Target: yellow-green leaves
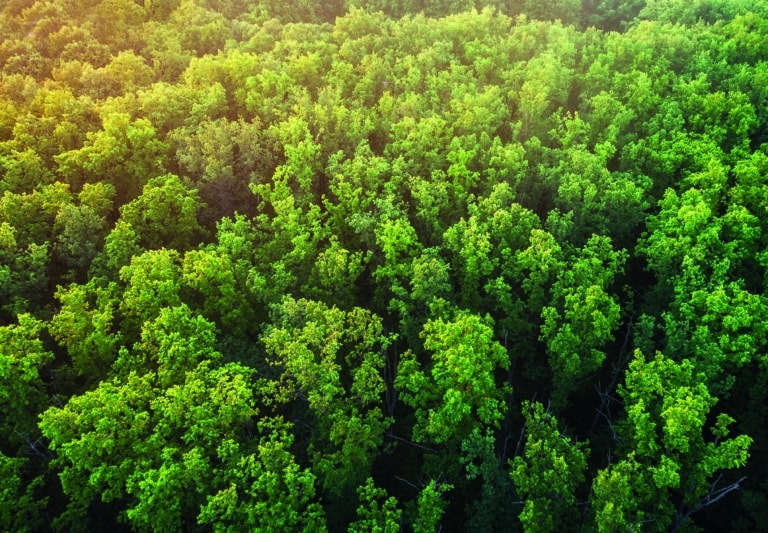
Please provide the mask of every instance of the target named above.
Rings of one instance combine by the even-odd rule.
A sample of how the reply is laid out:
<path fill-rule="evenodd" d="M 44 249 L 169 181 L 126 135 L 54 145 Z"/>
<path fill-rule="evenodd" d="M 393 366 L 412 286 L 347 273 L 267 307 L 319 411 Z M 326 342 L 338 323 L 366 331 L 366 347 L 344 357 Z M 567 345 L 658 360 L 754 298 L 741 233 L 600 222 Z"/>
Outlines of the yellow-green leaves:
<path fill-rule="evenodd" d="M 516 457 L 512 460 L 510 473 L 518 492 L 526 501 L 520 519 L 526 532 L 546 532 L 572 529 L 577 522 L 576 497 L 576 490 L 584 480 L 584 472 L 586 468 L 586 458 L 589 451 L 583 443 L 575 443 L 560 432 L 556 418 L 538 402 L 524 402 L 523 409 L 526 436 L 524 454 Z"/>
<path fill-rule="evenodd" d="M 419 494 L 417 501 L 418 517 L 414 524 L 414 533 L 431 533 L 438 531 L 442 528 L 440 521 L 444 513 L 447 502 L 442 499 L 442 495 L 450 491 L 454 486 L 444 483 L 441 484 L 431 479 L 422 489 Z"/>
<path fill-rule="evenodd" d="M 364 484 L 360 485 L 357 490 L 360 504 L 357 510 L 358 519 L 351 524 L 348 531 L 352 533 L 365 533 L 369 532 L 388 533 L 396 533 L 401 530 L 400 519 L 401 512 L 397 507 L 397 500 L 392 497 L 388 497 L 386 491 L 376 486 L 372 478 L 367 478 Z"/>
<path fill-rule="evenodd" d="M 24 438 L 36 434 L 35 415 L 45 404 L 45 387 L 40 371 L 54 359 L 53 354 L 45 349 L 40 337 L 44 327 L 43 323 L 26 314 L 18 315 L 18 323 L 0 327 L 0 433 L 0 442 L 6 450 L 16 448 L 24 443 Z M 34 447 L 28 452 L 34 452 Z"/>
<path fill-rule="evenodd" d="M 432 319 L 426 323 L 421 333 L 425 350 L 432 354 L 424 363 L 419 363 L 413 354 L 404 354 L 400 362 L 396 384 L 400 388 L 403 401 L 415 409 L 417 421 L 413 434 L 415 441 L 443 443 L 449 440 L 465 438 L 474 427 L 496 427 L 504 415 L 504 398 L 507 387 L 496 383 L 496 370 L 508 368 L 509 362 L 507 352 L 493 337 L 493 330 L 485 319 L 468 312 L 458 311 L 452 320 Z"/>
<path fill-rule="evenodd" d="M 694 512 L 709 504 L 716 486 L 711 477 L 724 471 L 745 465 L 752 439 L 745 435 L 728 438 L 728 426 L 734 419 L 721 412 L 714 427 L 707 428 L 708 417 L 717 400 L 707 389 L 705 375 L 696 369 L 690 359 L 678 363 L 659 353 L 649 361 L 637 350 L 627 372 L 626 385 L 620 390 L 626 405 L 627 420 L 620 426 L 629 440 L 625 445 L 630 452 L 617 463 L 598 473 L 593 485 L 598 523 L 600 531 L 609 531 L 620 519 L 630 524 L 653 520 L 652 530 L 661 531 L 675 521 L 679 526 Z M 673 497 L 683 502 L 676 514 L 670 502 Z M 709 432 L 716 436 L 713 440 L 707 437 Z"/>
<path fill-rule="evenodd" d="M 275 309 L 276 321 L 263 338 L 271 363 L 281 374 L 273 385 L 276 402 L 300 401 L 309 405 L 307 424 L 315 427 L 311 450 L 315 470 L 327 491 L 339 495 L 368 476 L 374 453 L 382 443 L 384 431 L 391 421 L 383 415 L 382 397 L 387 386 L 382 376 L 385 365 L 385 352 L 392 339 L 384 334 L 380 318 L 363 309 L 355 308 L 348 312 L 313 301 L 286 298 Z"/>
<path fill-rule="evenodd" d="M 627 255 L 624 251 L 615 251 L 609 238 L 593 235 L 582 249 L 578 251 L 568 264 L 563 266 L 552 288 L 552 303 L 542 310 L 541 340 L 546 342 L 555 389 L 553 395 L 554 402 L 561 404 L 581 377 L 598 369 L 606 356 L 601 350 L 602 345 L 609 340 L 619 321 L 620 307 L 615 297 L 608 292 L 613 279 L 621 270 Z"/>
<path fill-rule="evenodd" d="M 103 116 L 103 129 L 97 132 L 89 133 L 85 144 L 80 148 L 62 152 L 55 157 L 61 175 L 76 191 L 85 183 L 91 183 L 104 180 L 112 184 L 117 192 L 117 200 L 123 203 L 136 197 L 150 178 L 163 174 L 169 146 L 158 138 L 153 125 L 146 119 L 132 120 L 128 113 L 110 113 Z"/>
<path fill-rule="evenodd" d="M 290 533 L 295 531 L 322 532 L 326 529 L 323 509 L 315 500 L 315 477 L 310 470 L 299 466 L 290 450 L 294 440 L 286 423 L 279 419 L 274 421 L 264 420 L 258 425 L 261 436 L 255 450 L 244 449 L 236 440 L 228 439 L 220 443 L 217 453 L 224 466 L 217 475 L 217 484 L 223 488 L 209 495 L 197 518 L 199 524 L 211 526 L 215 532 L 236 531 L 245 528 Z"/>
<path fill-rule="evenodd" d="M 634 454 L 630 453 L 627 459 L 598 472 L 592 484 L 593 496 L 593 505 L 597 530 L 601 533 L 610 533 L 618 531 L 639 529 L 645 521 L 646 513 L 639 509 L 638 492 L 642 493 L 644 482 L 639 474 L 640 465 L 634 459 Z M 666 504 L 660 501 L 660 506 Z"/>
<path fill-rule="evenodd" d="M 239 438 L 258 414 L 254 402 L 253 372 L 237 364 L 218 366 L 215 361 L 207 360 L 182 371 L 177 368 L 172 379 L 150 371 L 142 375 L 132 372 L 121 380 L 103 381 L 95 389 L 73 398 L 61 408 L 51 408 L 42 415 L 40 427 L 56 454 L 54 462 L 60 470 L 63 489 L 71 498 L 70 510 L 85 508 L 95 497 L 107 502 L 119 500 L 131 525 L 140 530 L 180 530 L 186 516 L 197 514 L 207 494 L 216 493 L 220 476 L 228 475 L 218 455 L 220 442 Z M 162 350 L 173 356 L 173 347 L 157 346 Z"/>
<path fill-rule="evenodd" d="M 116 294 L 116 287 L 114 283 L 106 287 L 99 287 L 94 281 L 85 285 L 73 284 L 67 287 L 59 287 L 56 296 L 61 305 L 59 311 L 51 320 L 49 326 L 50 333 L 59 344 L 66 349 L 72 360 L 73 367 L 77 373 L 91 380 L 97 380 L 106 376 L 110 366 L 115 359 L 119 336 L 113 330 L 118 301 Z"/>
<path fill-rule="evenodd" d="M 0 522 L 6 530 L 24 533 L 40 530 L 45 527 L 43 518 L 45 505 L 48 501 L 47 497 L 37 497 L 34 490 L 44 484 L 41 478 L 34 479 L 30 484 L 25 481 L 25 466 L 29 465 L 30 459 L 19 457 L 9 457 L 0 451 L 0 479 L 4 480 L 0 490 Z"/>

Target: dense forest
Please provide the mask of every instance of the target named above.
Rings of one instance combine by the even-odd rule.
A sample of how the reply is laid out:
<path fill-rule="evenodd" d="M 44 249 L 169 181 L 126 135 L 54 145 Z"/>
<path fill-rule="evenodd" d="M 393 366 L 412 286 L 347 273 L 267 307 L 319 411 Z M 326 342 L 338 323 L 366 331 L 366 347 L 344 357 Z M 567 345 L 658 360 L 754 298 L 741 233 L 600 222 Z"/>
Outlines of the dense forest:
<path fill-rule="evenodd" d="M 4 0 L 0 9 L 0 531 L 531 532 L 560 531 L 768 531 L 768 1 L 751 0 Z"/>

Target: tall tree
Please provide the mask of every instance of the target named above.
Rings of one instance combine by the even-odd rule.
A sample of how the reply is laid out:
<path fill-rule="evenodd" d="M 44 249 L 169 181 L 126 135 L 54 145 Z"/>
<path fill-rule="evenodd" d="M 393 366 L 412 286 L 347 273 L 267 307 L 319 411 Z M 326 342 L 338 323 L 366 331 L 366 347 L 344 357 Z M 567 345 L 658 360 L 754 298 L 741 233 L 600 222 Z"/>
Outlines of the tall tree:
<path fill-rule="evenodd" d="M 524 531 L 538 531 L 545 532 L 579 528 L 579 514 L 575 506 L 577 489 L 584 482 L 587 457 L 589 452 L 584 443 L 574 442 L 560 432 L 557 419 L 538 402 L 524 402 L 523 413 L 525 420 L 525 447 L 522 455 L 512 459 L 510 475 L 515 483 L 517 492 L 524 498 L 525 502 L 520 518 Z"/>
<path fill-rule="evenodd" d="M 693 514 L 718 501 L 739 487 L 739 481 L 728 475 L 723 484 L 724 471 L 739 468 L 746 463 L 752 439 L 744 434 L 729 438 L 729 426 L 735 420 L 723 411 L 716 415 L 712 411 L 718 400 L 709 393 L 704 376 L 689 359 L 677 363 L 660 353 L 648 361 L 638 349 L 628 368 L 625 386 L 619 390 L 625 403 L 626 418 L 618 430 L 626 439 L 624 447 L 626 451 L 618 462 L 599 472 L 593 484 L 598 528 L 603 531 L 613 530 L 619 524 L 642 525 L 656 531 L 678 529 L 686 524 Z"/>
<path fill-rule="evenodd" d="M 383 373 L 385 365 L 384 353 L 392 338 L 384 333 L 381 319 L 367 310 L 356 308 L 346 312 L 317 302 L 286 297 L 275 309 L 275 320 L 263 338 L 271 364 L 278 369 L 279 375 L 273 384 L 276 403 L 297 401 L 306 406 L 302 415 L 312 432 L 309 449 L 316 473 L 324 489 L 332 495 L 341 496 L 368 477 L 376 454 L 383 443 L 384 431 L 392 421 L 384 415 L 382 398 L 386 388 Z"/>
<path fill-rule="evenodd" d="M 400 390 L 403 402 L 412 407 L 416 415 L 416 424 L 412 430 L 415 441 L 441 444 L 450 441 L 462 441 L 474 428 L 497 427 L 504 415 L 504 398 L 509 389 L 496 382 L 496 370 L 508 368 L 509 358 L 506 351 L 494 338 L 492 324 L 489 320 L 465 311 L 456 311 L 451 319 L 437 318 L 428 320 L 421 333 L 425 350 L 432 354 L 420 362 L 413 353 L 404 354 L 398 366 L 396 385 Z"/>

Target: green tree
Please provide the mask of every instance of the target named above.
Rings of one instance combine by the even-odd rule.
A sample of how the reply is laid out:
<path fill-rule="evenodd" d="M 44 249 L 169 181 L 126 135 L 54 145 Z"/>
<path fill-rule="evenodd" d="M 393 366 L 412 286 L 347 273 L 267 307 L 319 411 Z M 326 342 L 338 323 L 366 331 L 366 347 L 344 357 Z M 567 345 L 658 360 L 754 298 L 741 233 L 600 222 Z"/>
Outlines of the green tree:
<path fill-rule="evenodd" d="M 48 404 L 46 388 L 43 380 L 46 368 L 54 359 L 54 355 L 44 347 L 40 338 L 44 328 L 44 323 L 27 314 L 18 315 L 18 323 L 0 327 L 0 400 L 0 411 L 2 418 L 0 425 L 0 441 L 4 450 L 19 449 L 29 446 L 28 453 L 39 453 L 34 444 L 37 439 L 36 416 Z"/>
<path fill-rule="evenodd" d="M 0 198 L 0 223 L 6 223 L 13 227 L 17 246 L 25 249 L 32 244 L 42 245 L 53 240 L 53 226 L 57 215 L 64 206 L 72 203 L 72 196 L 67 185 L 62 183 L 54 183 L 49 185 L 42 185 L 29 193 L 16 194 L 6 191 Z"/>
<path fill-rule="evenodd" d="M 319 203 L 314 203 L 313 182 L 314 178 L 312 165 L 318 165 L 313 159 L 320 149 L 311 139 L 305 123 L 299 119 L 281 125 L 280 134 L 285 136 L 287 163 L 278 167 L 270 183 L 251 184 L 251 190 L 257 197 L 260 212 L 255 221 L 260 231 L 262 239 L 257 268 L 268 282 L 262 289 L 262 300 L 269 303 L 278 303 L 284 295 L 303 286 L 310 277 L 321 243 L 329 237 L 329 229 L 323 222 L 325 218 Z M 298 147 L 292 146 L 293 141 L 298 142 Z"/>
<path fill-rule="evenodd" d="M 586 462 L 589 451 L 584 443 L 573 442 L 561 433 L 556 418 L 538 402 L 524 402 L 523 407 L 526 439 L 523 454 L 512 459 L 510 475 L 515 483 L 517 492 L 526 500 L 520 518 L 525 531 L 554 531 L 577 528 L 579 521 L 576 506 L 576 492 L 585 479 Z"/>
<path fill-rule="evenodd" d="M 117 279 L 122 267 L 129 265 L 133 257 L 141 255 L 146 250 L 139 245 L 139 236 L 129 223 L 123 220 L 118 220 L 112 229 L 105 237 L 103 249 L 94 259 L 89 274 L 94 277 L 101 277 L 107 279 Z"/>
<path fill-rule="evenodd" d="M 116 357 L 121 334 L 115 330 L 115 317 L 119 304 L 116 283 L 101 287 L 94 279 L 83 285 L 73 284 L 66 287 L 59 287 L 55 294 L 60 306 L 59 310 L 51 319 L 48 328 L 54 339 L 65 348 L 75 372 L 91 383 L 95 383 L 106 377 Z"/>
<path fill-rule="evenodd" d="M 119 305 L 119 310 L 123 319 L 119 328 L 125 335 L 123 342 L 130 343 L 138 334 L 145 321 L 155 318 L 164 307 L 174 307 L 181 304 L 181 271 L 179 254 L 174 250 L 161 249 L 148 251 L 132 258 L 130 264 L 120 268 L 120 281 L 126 284 Z"/>
<path fill-rule="evenodd" d="M 76 273 L 85 274 L 92 261 L 99 252 L 107 230 L 107 221 L 103 216 L 99 216 L 90 206 L 76 206 L 72 204 L 66 204 L 59 212 L 54 223 L 54 231 L 57 235 L 53 250 L 55 259 L 68 269 Z"/>
<path fill-rule="evenodd" d="M 241 438 L 258 413 L 253 396 L 253 371 L 233 362 L 220 367 L 206 359 L 191 371 L 185 372 L 184 381 L 169 388 L 150 403 L 151 411 L 159 414 L 159 419 L 154 427 L 154 434 L 163 445 L 148 456 L 151 466 L 134 472 L 126 482 L 126 491 L 136 503 L 126 511 L 127 518 L 139 529 L 152 529 L 179 530 L 194 520 L 209 494 L 214 494 L 219 487 L 210 486 L 223 459 L 218 456 L 220 443 Z M 139 457 L 145 457 L 144 449 L 138 448 Z M 170 359 L 176 354 L 172 353 L 163 354 Z M 173 371 L 173 365 L 167 365 L 169 373 Z M 146 439 L 152 444 L 153 438 L 148 435 Z"/>
<path fill-rule="evenodd" d="M 51 183 L 53 176 L 36 150 L 29 148 L 21 152 L 14 150 L 8 155 L 0 156 L 0 166 L 3 170 L 3 177 L 0 183 L 0 191 L 7 191 L 18 194 L 25 193 L 31 193 L 35 187 Z"/>
<path fill-rule="evenodd" d="M 342 246 L 335 235 L 330 237 L 330 242 L 327 248 L 318 254 L 306 291 L 325 301 L 335 301 L 340 306 L 346 308 L 355 302 L 355 285 L 363 273 L 370 254 L 365 254 L 361 251 L 352 252 Z"/>
<path fill-rule="evenodd" d="M 74 191 L 79 191 L 84 184 L 105 181 L 113 185 L 117 193 L 116 200 L 120 205 L 138 196 L 149 179 L 164 174 L 168 151 L 168 145 L 157 137 L 157 131 L 147 119 L 131 120 L 130 115 L 123 113 L 112 113 L 103 117 L 103 129 L 96 132 L 88 133 L 86 142 L 81 148 L 62 152 L 55 157 L 60 175 L 69 183 Z"/>
<path fill-rule="evenodd" d="M 369 477 L 357 490 L 360 503 L 357 509 L 357 515 L 358 519 L 350 524 L 348 531 L 352 533 L 376 532 L 381 533 L 395 533 L 401 531 L 401 512 L 397 507 L 397 500 L 393 497 L 388 497 L 386 491 L 375 486 L 373 479 Z"/>
<path fill-rule="evenodd" d="M 550 131 L 555 125 L 557 110 L 565 109 L 568 102 L 568 91 L 573 78 L 573 43 L 567 43 L 572 50 L 545 51 L 539 54 L 525 64 L 525 69 L 517 97 L 516 104 L 520 121 L 518 136 L 521 143 L 535 136 L 543 140 L 547 139 Z"/>
<path fill-rule="evenodd" d="M 451 490 L 453 486 L 445 483 L 439 484 L 432 480 L 425 485 L 420 492 L 417 501 L 417 510 L 418 516 L 413 526 L 415 533 L 431 533 L 442 530 L 442 526 L 440 522 L 448 502 L 442 499 L 443 494 Z"/>
<path fill-rule="evenodd" d="M 199 197 L 197 190 L 186 188 L 177 175 L 169 174 L 150 179 L 143 188 L 141 195 L 120 208 L 121 219 L 128 223 L 138 236 L 140 245 L 148 250 L 166 247 L 181 251 L 196 246 L 205 232 L 198 222 L 198 213 L 204 206 Z"/>
<path fill-rule="evenodd" d="M 42 479 L 38 477 L 31 482 L 27 482 L 24 467 L 29 463 L 31 459 L 11 457 L 7 456 L 0 452 L 0 476 L 3 480 L 3 485 L 0 491 L 0 522 L 7 531 L 29 532 L 38 531 L 46 526 L 43 519 L 45 506 L 49 498 L 40 496 L 35 492 L 42 484 Z"/>
<path fill-rule="evenodd" d="M 409 283 L 412 277 L 412 270 L 414 261 L 422 247 L 415 230 L 406 217 L 393 218 L 386 212 L 374 229 L 375 241 L 379 254 L 373 258 L 377 264 L 372 277 L 377 283 L 377 298 L 382 306 L 398 313 L 402 325 L 406 324 L 410 318 L 408 306 L 409 300 Z M 392 211 L 397 212 L 396 207 Z"/>
<path fill-rule="evenodd" d="M 744 466 L 752 440 L 747 434 L 728 438 L 733 418 L 722 412 L 715 417 L 712 410 L 718 400 L 709 393 L 704 377 L 689 359 L 677 363 L 659 353 L 650 361 L 638 350 L 630 364 L 626 376 L 626 385 L 619 390 L 625 403 L 626 419 L 618 430 L 625 436 L 627 453 L 615 464 L 599 472 L 593 484 L 598 527 L 604 531 L 613 530 L 616 524 L 643 524 L 656 532 L 684 526 L 692 514 L 715 502 L 739 486 L 739 482 L 725 486 L 717 486 L 724 471 Z M 672 504 L 676 500 L 681 502 L 677 508 Z"/>
<path fill-rule="evenodd" d="M 369 143 L 362 143 L 355 148 L 354 156 L 348 157 L 341 151 L 330 156 L 325 171 L 328 177 L 328 186 L 329 194 L 323 205 L 329 212 L 328 224 L 341 239 L 343 243 L 356 242 L 352 220 L 358 219 L 375 210 L 376 200 L 383 193 L 383 189 L 391 170 L 391 166 L 387 159 L 374 153 Z"/>
<path fill-rule="evenodd" d="M 504 316 L 510 317 L 503 324 L 510 329 L 517 328 L 516 319 L 520 320 L 517 300 L 514 288 L 518 285 L 519 273 L 517 257 L 529 243 L 532 231 L 540 226 L 539 218 L 531 211 L 518 204 L 513 190 L 507 183 L 500 183 L 486 196 L 468 202 L 469 218 L 459 220 L 443 234 L 443 248 L 453 253 L 451 264 L 453 271 L 458 278 L 456 282 L 461 289 L 461 300 L 470 308 L 483 308 L 490 299 Z M 484 298 L 486 293 L 491 298 Z"/>
<path fill-rule="evenodd" d="M 570 0 L 552 0 L 544 2 L 537 2 L 533 0 L 523 0 L 523 12 L 533 18 L 544 20 L 558 20 L 565 24 L 574 24 L 579 23 L 582 15 L 582 6 L 581 2 Z"/>
<path fill-rule="evenodd" d="M 382 376 L 385 362 L 383 353 L 392 339 L 384 333 L 381 319 L 367 310 L 356 308 L 346 312 L 317 302 L 286 297 L 275 309 L 275 319 L 263 338 L 270 362 L 280 373 L 278 380 L 273 384 L 275 401 L 284 402 L 298 399 L 308 407 L 305 422 L 315 430 L 309 449 L 316 473 L 324 489 L 335 496 L 343 496 L 350 487 L 360 483 L 368 476 L 377 451 L 383 443 L 384 430 L 392 423 L 383 413 L 381 400 L 387 386 Z"/>
<path fill-rule="evenodd" d="M 39 311 L 43 304 L 46 294 L 44 288 L 48 286 L 49 279 L 47 274 L 49 261 L 49 247 L 47 243 L 40 245 L 33 243 L 28 245 L 25 249 L 18 246 L 16 238 L 17 232 L 14 227 L 3 221 L 0 225 L 0 286 L 0 293 L 3 299 L 2 311 L 8 316 L 5 320 L 11 320 L 16 314 L 30 312 Z"/>
<path fill-rule="evenodd" d="M 252 326 L 255 319 L 254 313 L 248 298 L 237 278 L 235 268 L 229 255 L 211 250 L 192 250 L 185 254 L 182 266 L 182 282 L 195 291 L 190 301 L 199 302 L 198 306 L 206 317 L 237 336 L 243 337 Z"/>
<path fill-rule="evenodd" d="M 579 128 L 572 123 L 582 121 L 577 117 L 567 122 L 561 142 L 566 145 L 574 143 L 578 146 L 569 146 L 562 155 L 557 156 L 558 166 L 550 169 L 551 175 L 545 179 L 556 192 L 553 197 L 554 210 L 548 214 L 547 226 L 560 242 L 568 242 L 580 246 L 594 234 L 610 236 L 614 241 L 622 245 L 631 245 L 638 225 L 642 221 L 647 207 L 646 190 L 650 188 L 650 180 L 626 173 L 608 171 L 609 160 L 616 153 L 616 148 L 610 143 L 595 144 L 594 153 L 585 150 L 582 142 L 568 137 L 579 135 L 571 130 Z"/>
<path fill-rule="evenodd" d="M 403 402 L 415 409 L 417 423 L 413 429 L 414 441 L 444 443 L 448 441 L 461 441 L 476 427 L 497 427 L 504 414 L 504 398 L 507 388 L 496 383 L 496 370 L 508 368 L 509 358 L 505 349 L 495 340 L 490 320 L 465 311 L 457 311 L 452 319 L 431 319 L 425 325 L 421 333 L 425 349 L 433 354 L 424 363 L 420 362 L 413 353 L 404 354 L 398 365 L 398 374 L 395 382 Z"/>
<path fill-rule="evenodd" d="M 605 353 L 599 348 L 612 338 L 612 333 L 618 325 L 621 311 L 615 297 L 608 292 L 615 276 L 619 273 L 627 256 L 625 251 L 615 251 L 609 238 L 593 235 L 584 247 L 578 251 L 559 274 L 551 289 L 552 303 L 542 309 L 541 339 L 546 343 L 553 376 L 553 400 L 558 406 L 563 405 L 566 398 L 579 379 L 600 368 L 605 358 Z"/>
<path fill-rule="evenodd" d="M 207 499 L 228 486 L 236 474 L 220 471 L 228 467 L 237 468 L 237 461 L 229 462 L 226 443 L 236 443 L 243 439 L 257 414 L 253 371 L 235 363 L 221 365 L 221 354 L 215 351 L 215 327 L 185 307 L 163 308 L 157 318 L 145 325 L 140 342 L 130 350 L 123 348 L 115 365 L 116 377 L 103 381 L 94 389 L 73 397 L 62 407 L 52 407 L 41 416 L 40 427 L 55 454 L 52 464 L 59 470 L 63 489 L 70 498 L 68 509 L 58 521 L 62 527 L 86 527 L 88 522 L 82 522 L 87 508 L 100 500 L 106 503 L 115 502 L 123 519 L 139 530 L 180 530 L 197 516 Z"/>
<path fill-rule="evenodd" d="M 173 307 L 165 307 L 160 310 L 158 316 L 146 322 L 142 328 L 140 341 L 134 344 L 132 349 L 121 348 L 118 359 L 114 362 L 112 376 L 125 377 L 136 371 L 156 371 L 158 384 L 162 387 L 169 387 L 179 382 L 180 377 L 203 362 L 220 362 L 223 356 L 214 349 L 216 341 L 216 326 L 201 316 L 195 314 L 184 304 Z"/>
<path fill-rule="evenodd" d="M 176 9 L 170 14 L 168 22 L 170 27 L 178 37 L 182 48 L 193 52 L 198 56 L 215 53 L 223 47 L 225 42 L 231 35 L 228 21 L 223 14 L 191 0 L 181 0 Z"/>
<path fill-rule="evenodd" d="M 204 117 L 199 119 L 187 118 L 190 125 L 173 131 L 169 136 L 175 146 L 177 160 L 181 169 L 199 191 L 201 200 L 208 206 L 203 212 L 207 221 L 217 221 L 223 216 L 231 216 L 236 212 L 250 215 L 253 211 L 253 199 L 248 190 L 249 182 L 262 183 L 272 176 L 277 166 L 278 156 L 265 138 L 267 136 L 259 122 L 231 121 L 222 118 Z"/>
<path fill-rule="evenodd" d="M 242 445 L 232 440 L 223 441 L 216 452 L 224 465 L 217 474 L 216 485 L 222 487 L 217 493 L 209 496 L 198 517 L 198 524 L 212 526 L 214 531 L 237 531 L 244 527 L 281 532 L 303 531 L 308 533 L 326 531 L 324 513 L 320 505 L 315 500 L 315 476 L 310 470 L 299 466 L 290 450 L 294 440 L 286 423 L 278 419 L 263 419 L 259 424 L 260 439 L 256 450 L 246 455 Z"/>
<path fill-rule="evenodd" d="M 646 4 L 646 0 L 589 0 L 583 3 L 583 9 L 582 18 L 586 25 L 594 25 L 602 29 L 609 31 L 620 31 L 625 29 L 632 24 L 637 16 Z"/>
<path fill-rule="evenodd" d="M 513 531 L 519 528 L 518 516 L 522 502 L 518 501 L 513 482 L 506 467 L 505 455 L 506 448 L 499 454 L 495 453 L 496 441 L 493 431 L 487 430 L 482 432 L 476 427 L 469 436 L 461 442 L 460 462 L 465 465 L 466 480 L 481 484 L 480 494 L 465 509 L 467 520 L 464 526 L 465 530 L 475 532 L 492 531 Z M 502 448 L 506 445 L 504 441 Z"/>

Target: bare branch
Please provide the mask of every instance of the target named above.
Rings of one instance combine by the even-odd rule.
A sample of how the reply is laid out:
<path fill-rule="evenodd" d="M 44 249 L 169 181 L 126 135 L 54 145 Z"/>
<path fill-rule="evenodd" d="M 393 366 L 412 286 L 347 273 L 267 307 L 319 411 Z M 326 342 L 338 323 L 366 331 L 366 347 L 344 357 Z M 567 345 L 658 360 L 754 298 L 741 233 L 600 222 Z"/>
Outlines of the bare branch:
<path fill-rule="evenodd" d="M 388 430 L 385 435 L 390 438 L 410 445 L 426 451 L 439 456 L 440 452 L 439 451 L 429 447 L 420 444 L 398 436 Z"/>
<path fill-rule="evenodd" d="M 746 478 L 746 476 L 742 477 L 736 481 L 724 487 L 718 489 L 717 486 L 722 477 L 722 473 L 711 485 L 709 491 L 701 500 L 698 505 L 690 509 L 682 515 L 679 511 L 677 514 L 673 528 L 671 530 L 673 533 L 679 530 L 691 515 L 720 500 L 730 493 L 741 488 L 741 484 Z"/>
<path fill-rule="evenodd" d="M 25 441 L 29 449 L 29 454 L 38 456 L 46 460 L 51 458 L 50 452 L 46 449 L 42 451 L 38 447 L 41 443 L 40 438 L 33 441 L 30 438 L 28 434 L 19 432 L 18 430 L 14 429 L 14 432 Z"/>
<path fill-rule="evenodd" d="M 384 374 L 384 380 L 386 385 L 385 394 L 385 402 L 389 416 L 394 417 L 395 410 L 398 400 L 397 395 L 397 391 L 394 386 L 394 382 L 397 376 L 397 365 L 398 355 L 396 345 L 393 345 L 394 353 L 391 357 L 388 349 L 383 349 L 384 361 L 385 361 Z"/>
<path fill-rule="evenodd" d="M 602 392 L 597 385 L 596 388 L 597 392 L 601 399 L 601 403 L 598 409 L 590 430 L 589 435 L 593 434 L 601 417 L 608 422 L 612 437 L 614 441 L 618 439 L 612 422 L 610 408 L 612 404 L 620 401 L 611 394 L 616 390 L 623 369 L 626 363 L 634 316 L 634 312 L 629 319 L 621 348 L 619 349 L 617 362 L 612 371 L 610 380 Z"/>
<path fill-rule="evenodd" d="M 415 484 L 402 477 L 395 475 L 394 477 L 395 479 L 404 483 L 414 489 L 418 491 L 422 490 Z"/>

